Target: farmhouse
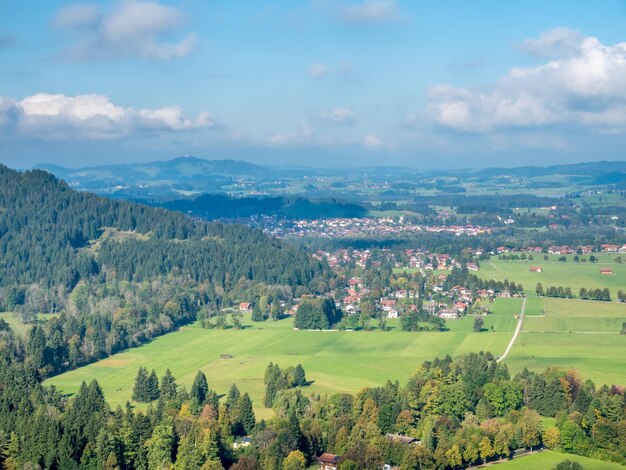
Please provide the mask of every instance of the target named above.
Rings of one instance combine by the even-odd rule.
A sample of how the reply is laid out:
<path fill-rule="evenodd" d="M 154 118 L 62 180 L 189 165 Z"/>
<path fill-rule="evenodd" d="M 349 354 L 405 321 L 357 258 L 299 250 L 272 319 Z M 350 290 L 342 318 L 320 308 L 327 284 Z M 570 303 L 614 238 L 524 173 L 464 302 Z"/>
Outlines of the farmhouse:
<path fill-rule="evenodd" d="M 247 302 L 241 302 L 239 305 L 239 310 L 243 312 L 248 312 L 252 310 L 251 305 L 251 303 Z"/>
<path fill-rule="evenodd" d="M 478 265 L 477 265 L 474 263 L 467 263 L 466 266 L 468 270 L 473 271 L 478 271 L 479 269 Z"/>
<path fill-rule="evenodd" d="M 543 272 L 543 268 L 539 266 L 535 266 L 537 267 L 532 267 L 530 268 L 530 272 L 534 272 L 541 273 Z"/>
<path fill-rule="evenodd" d="M 324 453 L 317 458 L 320 465 L 320 470 L 337 470 L 341 457 L 337 455 L 329 453 Z"/>
<path fill-rule="evenodd" d="M 445 308 L 447 309 L 443 309 L 438 312 L 438 316 L 443 319 L 458 319 L 460 315 L 458 309 L 454 308 Z"/>
<path fill-rule="evenodd" d="M 612 269 L 610 268 L 601 268 L 599 271 L 601 275 L 613 275 L 614 273 Z"/>

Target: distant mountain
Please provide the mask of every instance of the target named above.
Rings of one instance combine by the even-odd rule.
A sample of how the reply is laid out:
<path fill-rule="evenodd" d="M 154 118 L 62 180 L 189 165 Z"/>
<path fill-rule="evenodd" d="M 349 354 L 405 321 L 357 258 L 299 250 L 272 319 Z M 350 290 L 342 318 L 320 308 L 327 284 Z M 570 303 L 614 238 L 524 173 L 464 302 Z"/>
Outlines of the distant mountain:
<path fill-rule="evenodd" d="M 462 170 L 441 172 L 447 174 L 478 174 L 484 177 L 491 177 L 503 175 L 533 177 L 551 175 L 571 175 L 595 177 L 622 172 L 626 172 L 626 161 L 600 161 L 596 162 L 589 162 L 583 163 L 554 165 L 542 167 L 536 166 L 531 166 L 507 168 L 495 167 L 477 170 L 478 169 L 468 169 Z"/>
<path fill-rule="evenodd" d="M 237 178 L 254 177 L 260 177 L 270 175 L 272 171 L 265 167 L 242 161 L 228 160 L 206 160 L 190 156 L 186 156 L 164 161 L 158 161 L 146 163 L 138 163 L 107 165 L 72 169 L 50 164 L 40 164 L 35 168 L 45 170 L 64 180 L 72 187 L 76 189 L 95 191 L 99 193 L 113 194 L 135 188 L 140 188 L 144 190 L 144 195 L 153 195 L 148 188 L 156 188 L 159 195 L 165 190 L 200 192 L 214 190 L 231 183 Z M 129 197 L 125 193 L 121 197 Z"/>

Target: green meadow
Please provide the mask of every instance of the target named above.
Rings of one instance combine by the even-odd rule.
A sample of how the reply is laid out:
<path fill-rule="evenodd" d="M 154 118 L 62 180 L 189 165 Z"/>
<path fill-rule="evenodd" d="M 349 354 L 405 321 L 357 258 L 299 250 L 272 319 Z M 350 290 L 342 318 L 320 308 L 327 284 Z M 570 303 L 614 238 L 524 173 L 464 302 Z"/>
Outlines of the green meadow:
<path fill-rule="evenodd" d="M 576 455 L 550 451 L 544 451 L 525 456 L 509 461 L 497 464 L 494 468 L 501 470 L 526 470 L 530 468 L 539 469 L 544 469 L 548 470 L 553 468 L 559 463 L 565 460 L 575 461 L 581 464 L 585 470 L 617 470 L 625 468 L 619 464 L 590 458 Z"/>
<path fill-rule="evenodd" d="M 291 319 L 253 323 L 246 314 L 244 321 L 245 329 L 209 330 L 194 324 L 163 336 L 141 347 L 125 351 L 95 363 L 50 379 L 46 382 L 69 394 L 74 393 L 83 381 L 98 379 L 111 406 L 122 405 L 131 398 L 136 371 L 141 366 L 156 370 L 160 377 L 169 367 L 178 381 L 189 389 L 196 373 L 200 368 L 207 376 L 210 386 L 220 394 L 225 394 L 232 383 L 237 383 L 240 389 L 249 393 L 260 417 L 270 416 L 272 412 L 261 407 L 264 392 L 263 377 L 266 366 L 271 361 L 283 367 L 301 363 L 306 371 L 307 379 L 314 382 L 303 391 L 307 394 L 347 392 L 354 393 L 364 387 L 382 385 L 388 379 L 405 382 L 423 361 L 447 355 L 457 356 L 482 350 L 498 355 L 502 353 L 510 340 L 516 322 L 512 314 L 519 312 L 521 299 L 498 299 L 493 306 L 493 313 L 485 318 L 485 331 L 478 333 L 472 332 L 473 318 L 468 316 L 458 321 L 448 321 L 449 332 L 401 332 L 397 321 L 390 321 L 391 331 L 293 331 Z M 230 359 L 221 358 L 222 353 L 232 355 Z"/>
<path fill-rule="evenodd" d="M 612 298 L 616 299 L 618 290 L 626 291 L 626 263 L 617 263 L 614 259 L 621 255 L 594 254 L 600 261 L 591 264 L 588 260 L 590 255 L 580 255 L 580 259 L 585 258 L 587 262 L 575 262 L 572 255 L 566 256 L 567 262 L 558 261 L 559 255 L 548 255 L 549 259 L 544 261 L 542 253 L 533 253 L 534 260 L 516 260 L 508 261 L 500 260 L 495 256 L 480 263 L 480 270 L 475 274 L 484 279 L 493 279 L 497 281 L 509 280 L 523 285 L 528 295 L 534 295 L 536 284 L 541 281 L 544 289 L 551 286 L 570 287 L 574 295 L 578 296 L 579 288 L 609 288 Z M 614 275 L 600 275 L 600 268 L 612 268 Z M 540 266 L 544 272 L 530 272 L 530 266 Z M 626 260 L 626 255 L 621 256 Z"/>
<path fill-rule="evenodd" d="M 527 316 L 524 321 L 522 331 L 506 361 L 512 372 L 517 372 L 527 367 L 531 370 L 542 370 L 550 366 L 579 369 L 582 377 L 591 379 L 598 383 L 626 385 L 626 362 L 624 354 L 626 350 L 626 336 L 620 334 L 622 323 L 626 322 L 626 304 L 603 302 L 531 297 L 527 301 Z"/>

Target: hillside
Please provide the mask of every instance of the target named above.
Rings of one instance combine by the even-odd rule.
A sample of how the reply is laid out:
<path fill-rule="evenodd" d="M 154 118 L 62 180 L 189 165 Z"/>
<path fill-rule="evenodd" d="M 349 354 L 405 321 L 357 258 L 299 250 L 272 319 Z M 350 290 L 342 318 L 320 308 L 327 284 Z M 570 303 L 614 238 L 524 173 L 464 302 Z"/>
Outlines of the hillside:
<path fill-rule="evenodd" d="M 0 309 L 17 311 L 24 321 L 31 322 L 40 313 L 63 313 L 57 323 L 30 331 L 42 329 L 43 343 L 54 340 L 56 344 L 54 351 L 42 350 L 37 366 L 41 373 L 48 374 L 94 359 L 142 342 L 196 318 L 198 314 L 247 299 L 262 292 L 282 302 L 297 294 L 325 291 L 327 273 L 322 264 L 311 259 L 304 252 L 243 226 L 193 221 L 183 214 L 128 202 L 114 201 L 87 193 L 75 191 L 48 173 L 38 170 L 21 173 L 0 165 Z"/>
<path fill-rule="evenodd" d="M 163 203 L 162 207 L 208 219 L 249 217 L 256 215 L 274 215 L 291 218 L 304 219 L 309 219 L 339 217 L 363 217 L 367 212 L 365 208 L 357 204 L 343 203 L 335 200 L 327 201 L 312 201 L 305 198 L 267 197 L 249 197 L 237 198 L 216 194 L 205 194 L 193 199 L 180 199 Z"/>

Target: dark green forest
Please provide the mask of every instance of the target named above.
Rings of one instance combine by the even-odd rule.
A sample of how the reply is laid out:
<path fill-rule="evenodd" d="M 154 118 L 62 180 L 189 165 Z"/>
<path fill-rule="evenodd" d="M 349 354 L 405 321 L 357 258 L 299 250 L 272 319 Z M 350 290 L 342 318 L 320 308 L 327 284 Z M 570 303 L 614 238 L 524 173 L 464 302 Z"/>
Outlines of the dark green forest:
<path fill-rule="evenodd" d="M 287 299 L 304 294 L 326 292 L 331 274 L 325 265 L 310 258 L 304 251 L 267 237 L 260 232 L 240 225 L 195 221 L 182 214 L 128 202 L 113 201 L 87 193 L 75 191 L 48 173 L 38 170 L 21 173 L 0 165 L 0 310 L 14 311 L 26 322 L 35 323 L 39 313 L 57 313 L 58 317 L 30 329 L 27 344 L 31 364 L 39 374 L 46 376 L 98 359 L 128 347 L 134 346 L 196 319 L 199 314 L 229 306 L 259 292 L 271 291 L 274 297 Z"/>

